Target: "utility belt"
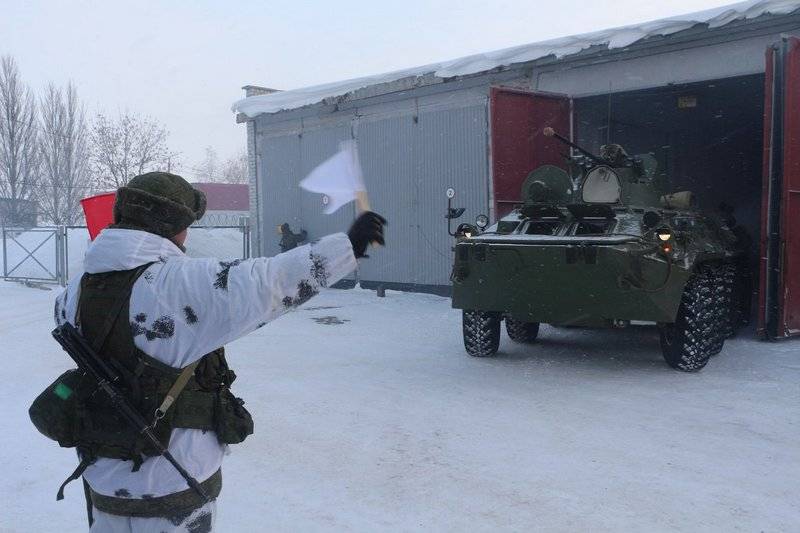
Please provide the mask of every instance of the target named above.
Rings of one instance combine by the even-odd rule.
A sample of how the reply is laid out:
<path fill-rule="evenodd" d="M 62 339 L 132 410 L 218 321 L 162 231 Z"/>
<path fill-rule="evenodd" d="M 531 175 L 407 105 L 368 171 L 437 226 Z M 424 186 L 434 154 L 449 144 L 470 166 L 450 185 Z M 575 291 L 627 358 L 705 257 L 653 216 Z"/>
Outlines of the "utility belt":
<path fill-rule="evenodd" d="M 205 504 L 196 491 L 189 489 L 159 497 L 143 498 L 125 498 L 103 495 L 98 493 L 89 487 L 89 497 L 94 508 L 105 513 L 130 517 L 138 517 L 149 518 L 156 517 L 169 518 L 187 514 Z M 200 484 L 206 494 L 212 499 L 216 499 L 221 491 L 222 483 L 221 469 L 218 469 L 213 475 Z"/>
<path fill-rule="evenodd" d="M 165 398 L 170 394 L 173 385 L 182 373 L 142 354 L 151 361 L 144 362 L 142 374 L 135 378 L 136 387 L 128 387 L 128 398 L 134 398 L 137 409 L 147 420 L 152 420 L 152 429 L 163 445 L 168 445 L 173 428 L 195 429 L 215 432 L 220 444 L 238 444 L 253 432 L 253 421 L 242 400 L 233 395 L 229 387 L 236 375 L 225 366 L 224 374 L 217 376 L 212 390 L 201 387 L 194 374 L 165 410 Z M 76 410 L 79 414 L 74 435 L 75 446 L 87 457 L 103 457 L 133 461 L 133 471 L 137 471 L 144 457 L 158 455 L 158 451 L 132 429 L 116 409 L 102 395 L 93 393 L 91 379 L 86 376 L 80 376 L 91 383 L 80 383 L 77 390 L 88 394 L 82 398 L 80 392 L 76 400 Z M 224 356 L 221 349 L 204 356 L 194 373 L 209 365 L 207 359 L 214 359 L 213 364 L 218 367 Z"/>
<path fill-rule="evenodd" d="M 53 382 L 33 403 L 30 413 L 34 423 L 41 432 L 64 447 L 75 447 L 87 458 L 103 457 L 133 461 L 133 471 L 137 470 L 144 457 L 159 455 L 144 439 L 129 427 L 114 405 L 110 404 L 105 397 L 97 392 L 96 385 L 89 376 L 82 374 L 77 368 L 66 372 Z M 152 421 L 152 429 L 163 444 L 168 445 L 172 429 L 183 428 L 214 431 L 221 444 L 238 444 L 253 432 L 253 421 L 242 400 L 233 395 L 227 383 L 218 385 L 215 390 L 203 390 L 193 377 L 168 409 L 160 417 L 156 414 L 173 384 L 180 374 L 178 370 L 167 367 L 169 375 L 153 376 L 152 372 L 146 372 L 137 381 L 137 395 L 127 391 L 129 397 L 139 398 L 134 402 L 141 415 Z M 230 382 L 235 378 L 235 374 L 228 370 L 225 375 Z"/>

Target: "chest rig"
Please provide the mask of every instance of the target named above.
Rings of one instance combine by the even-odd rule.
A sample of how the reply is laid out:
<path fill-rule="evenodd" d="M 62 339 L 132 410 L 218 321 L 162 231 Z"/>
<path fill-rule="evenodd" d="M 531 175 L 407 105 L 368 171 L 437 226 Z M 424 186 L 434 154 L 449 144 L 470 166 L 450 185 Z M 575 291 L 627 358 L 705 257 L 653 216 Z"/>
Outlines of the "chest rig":
<path fill-rule="evenodd" d="M 121 389 L 145 419 L 152 419 L 154 431 L 161 442 L 167 446 L 173 428 L 189 428 L 215 432 L 221 444 L 234 444 L 243 441 L 253 430 L 253 422 L 242 401 L 231 394 L 230 387 L 236 376 L 229 368 L 222 347 L 204 355 L 197 363 L 185 384 L 168 408 L 164 410 L 166 394 L 175 394 L 174 385 L 183 372 L 150 356 L 134 345 L 133 324 L 129 317 L 130 296 L 133 285 L 150 264 L 132 270 L 83 275 L 77 317 L 82 334 L 93 347 L 122 377 Z M 84 389 L 78 404 L 77 447 L 83 456 L 112 458 L 132 461 L 134 470 L 138 469 L 145 457 L 157 455 L 156 450 L 132 430 L 101 394 L 87 394 Z"/>

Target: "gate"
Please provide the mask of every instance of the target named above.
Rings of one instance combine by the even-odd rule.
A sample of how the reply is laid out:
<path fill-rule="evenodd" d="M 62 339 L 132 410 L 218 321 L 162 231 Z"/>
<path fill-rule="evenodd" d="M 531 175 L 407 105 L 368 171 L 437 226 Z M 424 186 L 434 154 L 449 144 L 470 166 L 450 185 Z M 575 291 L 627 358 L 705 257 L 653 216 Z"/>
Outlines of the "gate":
<path fill-rule="evenodd" d="M 800 108 L 800 38 L 786 37 L 778 44 L 767 49 L 765 104 L 764 175 L 762 201 L 761 268 L 760 279 L 759 332 L 772 339 L 800 335 L 800 225 L 797 220 L 800 209 Z"/>
<path fill-rule="evenodd" d="M 521 186 L 531 170 L 545 164 L 564 167 L 562 148 L 559 142 L 544 135 L 543 130 L 547 125 L 572 139 L 572 101 L 565 95 L 527 91 L 518 88 L 492 87 L 490 95 L 492 175 L 495 207 L 494 219 L 498 220 L 510 212 L 514 206 L 522 201 L 520 196 Z"/>
<path fill-rule="evenodd" d="M 62 226 L 47 228 L 2 228 L 2 243 L 3 277 L 8 280 L 48 282 L 65 284 L 67 275 L 66 268 L 67 261 L 66 254 L 66 229 Z"/>

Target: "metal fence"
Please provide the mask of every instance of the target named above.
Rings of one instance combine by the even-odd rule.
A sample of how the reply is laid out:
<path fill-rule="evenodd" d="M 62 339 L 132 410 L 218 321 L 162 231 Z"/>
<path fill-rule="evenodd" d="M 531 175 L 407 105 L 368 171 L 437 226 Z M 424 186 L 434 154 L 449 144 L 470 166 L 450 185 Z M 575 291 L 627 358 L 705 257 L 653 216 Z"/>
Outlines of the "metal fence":
<path fill-rule="evenodd" d="M 65 269 L 67 264 L 65 240 L 67 235 L 64 226 L 46 228 L 2 228 L 3 279 L 10 279 L 45 282 L 63 282 L 66 275 Z"/>
<path fill-rule="evenodd" d="M 229 212 L 207 211 L 202 218 L 198 221 L 194 227 L 224 226 L 239 225 L 242 218 L 248 218 L 248 216 L 241 211 L 237 212 Z"/>
<path fill-rule="evenodd" d="M 28 228 L 10 227 L 2 227 L 2 251 L 3 279 L 13 281 L 51 283 L 55 283 L 65 286 L 70 277 L 78 269 L 75 264 L 70 268 L 71 262 L 81 260 L 89 239 L 87 226 L 53 226 Z M 241 247 L 236 251 L 229 246 L 224 256 L 238 255 L 244 259 L 251 257 L 251 232 L 248 217 L 240 217 L 238 225 L 220 225 L 192 226 L 192 230 L 235 230 L 241 234 Z M 214 242 L 202 249 L 211 257 L 218 257 Z M 190 232 L 190 237 L 202 241 L 204 236 L 201 232 Z"/>

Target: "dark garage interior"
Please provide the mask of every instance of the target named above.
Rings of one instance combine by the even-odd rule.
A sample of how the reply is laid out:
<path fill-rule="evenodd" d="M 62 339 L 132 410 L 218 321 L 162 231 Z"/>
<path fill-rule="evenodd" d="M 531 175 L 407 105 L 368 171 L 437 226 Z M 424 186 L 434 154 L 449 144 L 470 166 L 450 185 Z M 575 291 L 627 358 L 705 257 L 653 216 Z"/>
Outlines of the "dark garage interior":
<path fill-rule="evenodd" d="M 764 75 L 753 75 L 698 83 L 575 99 L 575 131 L 578 142 L 596 153 L 603 143 L 620 143 L 630 154 L 653 153 L 659 161 L 659 168 L 671 191 L 691 190 L 695 195 L 699 206 L 706 210 L 717 210 L 722 203 L 732 207 L 735 219 L 746 231 L 751 240 L 750 253 L 751 264 L 755 269 L 760 223 L 763 139 Z"/>
<path fill-rule="evenodd" d="M 596 153 L 602 144 L 617 143 L 623 146 L 629 154 L 652 153 L 658 158 L 660 174 L 672 192 L 687 190 L 694 192 L 699 207 L 710 212 L 718 211 L 722 203 L 733 209 L 733 216 L 746 235 L 750 272 L 757 273 L 761 210 L 763 141 L 764 75 L 748 76 L 576 99 L 574 103 L 574 121 L 576 137 L 579 143 Z"/>

